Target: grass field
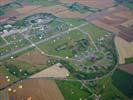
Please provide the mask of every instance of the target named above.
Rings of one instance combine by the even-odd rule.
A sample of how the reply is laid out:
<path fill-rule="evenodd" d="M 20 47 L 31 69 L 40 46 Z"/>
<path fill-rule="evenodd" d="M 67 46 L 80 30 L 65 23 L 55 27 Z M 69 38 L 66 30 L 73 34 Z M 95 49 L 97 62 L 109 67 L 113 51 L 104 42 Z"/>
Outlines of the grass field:
<path fill-rule="evenodd" d="M 73 42 L 86 38 L 85 35 L 83 35 L 80 31 L 76 30 L 73 31 L 70 31 L 69 33 L 62 37 L 57 38 L 53 40 L 51 40 L 46 43 L 40 44 L 39 47 L 40 49 L 47 53 L 51 55 L 55 55 L 65 57 L 67 56 L 70 57 L 72 56 L 72 54 L 71 50 L 67 47 L 65 49 L 58 51 L 55 49 L 62 45 L 69 44 L 67 45 L 71 45 L 75 43 Z"/>
<path fill-rule="evenodd" d="M 0 46 L 4 45 L 5 43 L 5 42 L 2 38 L 1 36 L 0 39 Z"/>
<path fill-rule="evenodd" d="M 47 0 L 25 0 L 27 2 L 31 5 L 40 5 L 47 6 L 51 6 L 59 4 L 58 0 L 51 0 L 53 1 Z M 23 0 L 17 0 L 17 2 L 22 2 Z"/>
<path fill-rule="evenodd" d="M 7 70 L 5 66 L 0 66 L 0 75 L 4 75 L 5 77 L 8 76 L 10 80 L 8 83 L 11 84 L 9 83 L 13 83 L 13 82 L 18 80 L 18 78 L 14 75 L 13 75 Z"/>
<path fill-rule="evenodd" d="M 126 58 L 125 61 L 126 64 L 133 63 L 133 57 L 129 58 Z"/>
<path fill-rule="evenodd" d="M 107 34 L 108 33 L 104 30 L 92 24 L 88 24 L 88 25 L 81 27 L 80 29 L 84 31 L 89 33 L 93 39 L 94 41 L 103 36 Z"/>
<path fill-rule="evenodd" d="M 88 98 L 89 94 L 87 90 L 83 88 L 82 90 L 81 88 L 81 84 L 79 82 L 75 82 L 61 81 L 56 81 L 57 84 L 65 99 L 66 100 L 86 100 Z"/>
<path fill-rule="evenodd" d="M 130 2 L 131 3 L 127 2 L 125 4 L 129 9 L 133 10 L 133 1 L 132 3 Z"/>
<path fill-rule="evenodd" d="M 20 39 L 22 40 L 18 40 L 14 42 L 9 42 L 11 43 L 5 46 L 1 47 L 0 48 L 0 54 L 1 56 L 12 52 L 13 51 L 14 51 L 27 46 L 30 45 L 29 41 L 28 41 L 25 39 Z"/>
<path fill-rule="evenodd" d="M 42 70 L 48 67 L 46 67 L 47 63 L 47 57 L 41 55 L 41 53 L 36 51 L 37 50 L 33 50 L 29 52 L 19 56 L 19 57 L 9 60 L 5 62 L 5 65 L 12 66 L 14 66 L 14 70 L 17 71 L 17 70 L 20 71 L 18 70 L 26 71 L 30 74 L 32 74 Z"/>
<path fill-rule="evenodd" d="M 62 21 L 63 21 L 68 24 L 69 24 L 70 27 L 73 28 L 71 27 L 76 27 L 80 25 L 85 23 L 85 20 L 81 19 L 73 18 L 63 18 Z"/>
<path fill-rule="evenodd" d="M 4 37 L 8 42 L 18 41 L 23 39 L 22 35 L 19 33 L 15 33 L 17 34 L 14 34 Z"/>
<path fill-rule="evenodd" d="M 120 91 L 112 84 L 112 78 L 111 77 L 108 77 L 104 78 L 100 80 L 97 81 L 95 86 L 93 87 L 94 91 L 94 93 L 97 93 L 95 94 L 100 95 L 100 99 L 103 100 L 117 100 L 118 99 L 123 100 L 127 100 L 127 97 Z"/>
<path fill-rule="evenodd" d="M 128 73 L 121 70 L 117 70 L 113 75 L 112 77 L 113 81 L 113 83 L 119 90 L 123 92 L 123 94 L 124 94 L 128 97 L 133 98 L 133 84 L 132 86 L 133 82 L 133 75 Z"/>

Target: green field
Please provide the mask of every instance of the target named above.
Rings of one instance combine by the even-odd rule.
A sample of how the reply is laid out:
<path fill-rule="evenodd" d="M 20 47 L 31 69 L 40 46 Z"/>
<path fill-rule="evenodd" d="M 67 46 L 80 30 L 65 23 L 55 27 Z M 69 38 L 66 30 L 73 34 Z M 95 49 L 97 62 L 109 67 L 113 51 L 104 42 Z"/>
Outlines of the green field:
<path fill-rule="evenodd" d="M 0 16 L 3 16 L 5 13 L 0 7 Z"/>
<path fill-rule="evenodd" d="M 85 20 L 81 19 L 71 18 L 63 18 L 62 21 L 63 21 L 70 26 L 70 28 L 76 27 L 82 24 L 86 23 Z"/>
<path fill-rule="evenodd" d="M 14 82 L 18 80 L 18 78 L 14 75 L 13 75 L 7 70 L 5 66 L 0 66 L 0 75 L 8 76 L 10 80 L 9 83 L 9 84 Z"/>
<path fill-rule="evenodd" d="M 24 39 L 20 40 L 17 41 L 13 42 L 12 41 L 9 45 L 1 47 L 0 48 L 0 55 L 3 55 L 11 52 L 22 48 L 27 46 L 30 45 L 29 41 L 28 41 Z"/>
<path fill-rule="evenodd" d="M 39 45 L 39 48 L 45 52 L 46 53 L 51 55 L 55 55 L 65 57 L 67 56 L 70 57 L 72 56 L 72 52 L 71 49 L 69 49 L 66 45 L 70 45 L 70 46 L 75 44 L 75 41 L 82 40 L 80 39 L 85 39 L 86 38 L 84 34 L 83 34 L 79 31 L 77 30 L 73 30 L 75 31 L 71 31 L 62 37 L 57 38 L 49 41 L 45 43 Z M 58 51 L 55 49 L 62 46 L 66 46 L 63 50 L 60 50 Z"/>
<path fill-rule="evenodd" d="M 15 33 L 17 34 L 14 34 L 4 37 L 8 42 L 18 41 L 23 39 L 23 36 L 19 33 Z"/>
<path fill-rule="evenodd" d="M 86 100 L 88 98 L 89 94 L 87 90 L 83 88 L 82 90 L 81 88 L 81 84 L 78 82 L 63 81 L 56 81 L 57 84 L 65 99 L 66 100 Z"/>
<path fill-rule="evenodd" d="M 113 75 L 112 77 L 113 81 L 113 83 L 119 90 L 123 92 L 123 94 L 124 94 L 128 97 L 133 98 L 133 75 L 130 74 L 121 70 L 117 70 Z"/>
<path fill-rule="evenodd" d="M 51 6 L 59 4 L 59 1 L 57 0 L 25 0 L 26 1 L 31 5 L 40 5 L 47 6 Z M 23 0 L 15 0 L 18 2 L 22 2 Z"/>
<path fill-rule="evenodd" d="M 28 38 L 35 43 L 36 42 L 38 42 L 45 39 L 46 37 L 43 33 L 42 35 L 38 36 L 40 35 L 32 35 Z"/>
<path fill-rule="evenodd" d="M 98 95 L 100 95 L 100 100 L 118 100 L 116 99 L 121 100 L 127 100 L 127 98 L 128 97 L 124 96 L 124 94 L 115 87 L 112 83 L 112 78 L 110 77 L 106 77 L 102 79 L 97 81 L 92 85 L 91 84 L 91 87 L 89 83 L 89 87 L 92 91 Z"/>
<path fill-rule="evenodd" d="M 126 2 L 125 5 L 126 6 L 130 9 L 133 10 L 133 1 L 132 3 L 130 2 Z"/>
<path fill-rule="evenodd" d="M 102 37 L 108 33 L 104 30 L 92 24 L 88 24 L 88 25 L 81 27 L 80 29 L 84 31 L 89 33 L 93 39 L 94 41 L 101 37 Z"/>
<path fill-rule="evenodd" d="M 5 42 L 0 35 L 0 46 L 4 45 L 5 43 Z"/>
<path fill-rule="evenodd" d="M 12 47 L 8 45 L 6 46 L 0 47 L 0 55 L 3 55 L 10 52 L 11 50 L 12 52 Z"/>
<path fill-rule="evenodd" d="M 126 64 L 128 64 L 133 63 L 133 57 L 129 58 L 126 58 L 125 60 Z"/>

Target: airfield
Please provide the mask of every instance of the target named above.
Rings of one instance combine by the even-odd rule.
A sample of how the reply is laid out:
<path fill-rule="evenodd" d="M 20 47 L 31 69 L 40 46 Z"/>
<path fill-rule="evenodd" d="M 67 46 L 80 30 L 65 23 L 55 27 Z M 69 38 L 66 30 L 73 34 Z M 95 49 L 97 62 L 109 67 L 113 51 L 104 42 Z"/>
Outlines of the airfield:
<path fill-rule="evenodd" d="M 132 79 L 132 67 L 130 71 L 126 67 L 125 69 L 126 64 L 132 63 L 133 52 L 131 52 L 133 47 L 132 34 L 132 20 L 133 16 L 132 9 L 124 3 L 121 3 L 116 0 L 93 0 L 95 1 L 81 0 L 78 1 L 74 0 L 40 0 L 36 1 L 28 0 L 20 0 L 16 1 L 4 0 L 0 2 L 0 63 L 0 97 L 4 100 L 20 100 L 18 99 L 27 100 L 46 100 L 99 100 L 100 97 L 103 100 L 108 100 L 108 98 L 127 100 L 128 97 L 132 98 L 132 92 L 128 90 L 131 85 L 128 79 Z M 127 83 L 120 84 L 119 81 L 117 84 L 116 80 L 120 78 L 119 76 L 123 76 Z M 122 87 L 123 84 L 127 84 L 127 90 Z M 127 74 L 124 72 L 130 72 Z M 111 91 L 107 93 L 110 89 Z M 118 77 L 116 73 L 118 73 Z"/>

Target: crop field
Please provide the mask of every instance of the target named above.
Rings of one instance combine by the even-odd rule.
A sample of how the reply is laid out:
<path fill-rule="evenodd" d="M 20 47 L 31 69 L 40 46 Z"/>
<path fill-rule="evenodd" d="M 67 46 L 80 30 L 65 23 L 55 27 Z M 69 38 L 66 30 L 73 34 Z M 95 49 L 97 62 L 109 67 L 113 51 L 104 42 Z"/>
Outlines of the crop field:
<path fill-rule="evenodd" d="M 68 78 L 66 77 L 70 75 L 69 74 L 68 70 L 59 63 L 58 63 L 54 65 L 53 65 L 50 67 L 41 71 L 40 72 L 35 74 L 30 77 L 31 78 L 41 78 L 46 77 L 51 78 L 49 77 L 58 78 L 62 78 L 60 79 Z"/>
<path fill-rule="evenodd" d="M 16 58 L 5 61 L 4 60 L 0 67 L 0 74 L 1 76 L 5 76 L 7 84 L 11 84 L 12 83 L 24 77 L 26 77 L 35 73 L 37 73 L 37 72 L 47 68 L 47 57 L 46 57 L 37 51 L 35 50 L 33 50 L 29 52 L 22 55 L 19 55 L 19 57 L 16 57 Z M 6 85 L 6 84 L 4 85 L 5 87 Z"/>
<path fill-rule="evenodd" d="M 102 28 L 111 32 L 117 33 L 117 34 L 122 31 L 120 28 L 121 25 L 126 22 L 132 19 L 133 15 L 131 11 L 125 7 L 124 6 L 120 6 L 111 10 L 107 13 L 106 13 L 100 17 L 97 18 L 91 21 L 91 23 L 92 23 Z"/>
<path fill-rule="evenodd" d="M 73 82 L 61 81 L 56 81 L 57 84 L 59 88 L 65 99 L 65 100 L 69 100 L 71 97 L 71 100 L 78 100 L 80 98 L 82 100 L 87 99 L 89 95 L 88 91 L 86 90 L 88 89 L 83 88 L 85 87 L 81 88 L 81 83 L 77 82 Z"/>
<path fill-rule="evenodd" d="M 76 11 L 74 12 L 69 10 L 65 7 L 61 5 L 55 6 L 49 7 L 51 6 L 45 7 L 47 6 L 40 6 L 34 5 L 36 6 L 32 5 L 32 7 L 30 4 L 29 6 L 25 6 L 22 8 L 15 9 L 18 11 L 18 12 L 22 14 L 22 15 L 17 18 L 23 18 L 30 15 L 37 13 L 43 12 L 47 13 L 51 13 L 59 17 L 64 18 L 83 18 L 88 15 L 87 13 L 83 14 L 81 14 L 81 13 Z M 25 11 L 25 9 L 27 9 L 28 7 L 28 10 Z M 70 15 L 72 16 L 69 16 Z"/>
<path fill-rule="evenodd" d="M 103 23 L 98 20 L 94 20 L 91 22 L 95 25 L 104 29 L 108 29 L 108 31 L 116 33 L 119 33 L 120 31 L 120 30 L 112 26 L 109 26 L 104 23 Z"/>
<path fill-rule="evenodd" d="M 16 58 L 9 60 L 6 62 L 5 61 L 5 65 L 8 69 L 8 66 L 13 66 L 14 67 L 14 71 L 17 71 L 15 72 L 19 71 L 20 74 L 21 72 L 24 73 L 21 71 L 26 71 L 30 74 L 32 74 L 48 67 L 46 67 L 47 63 L 47 57 L 44 56 L 39 53 L 41 52 L 39 52 L 35 50 L 36 51 L 32 51 L 25 54 Z"/>
<path fill-rule="evenodd" d="M 131 43 L 126 41 L 126 40 L 123 39 L 117 36 L 115 38 L 115 42 L 118 54 L 119 54 L 119 62 L 120 64 L 124 64 L 125 62 L 126 57 L 127 58 L 131 58 L 133 55 L 133 53 L 129 51 L 133 51 L 133 45 L 132 41 Z"/>
<path fill-rule="evenodd" d="M 132 68 L 133 64 L 133 63 L 129 64 L 131 63 L 127 64 L 121 65 L 120 64 L 119 69 L 130 74 L 133 74 L 133 66 Z"/>
<path fill-rule="evenodd" d="M 25 3 L 26 4 L 27 3 L 29 5 L 38 5 L 47 6 L 51 6 L 60 4 L 58 0 L 51 0 L 53 1 L 45 0 L 36 0 L 38 1 L 30 0 L 18 0 L 17 2 L 21 3 Z"/>
<path fill-rule="evenodd" d="M 132 87 L 133 79 L 133 75 L 119 69 L 117 70 L 116 70 L 112 77 L 113 81 L 112 79 L 112 82 L 114 85 L 115 86 L 124 94 L 130 98 L 132 99 L 133 91 L 132 93 L 133 89 L 133 85 Z"/>
<path fill-rule="evenodd" d="M 19 100 L 22 99 L 26 100 L 27 99 L 40 100 L 44 99 L 42 100 L 64 100 L 64 98 L 61 93 L 58 87 L 54 81 L 48 80 L 34 79 L 30 79 L 32 80 L 27 80 L 20 82 L 15 85 L 14 85 L 11 87 L 10 87 L 12 90 L 8 92 L 10 100 L 11 99 Z M 14 91 L 16 92 L 13 92 Z"/>
<path fill-rule="evenodd" d="M 66 3 L 72 3 L 77 2 L 85 5 L 90 7 L 102 9 L 106 8 L 111 7 L 114 5 L 114 0 L 77 0 L 79 1 L 75 0 L 60 0 L 61 2 Z"/>
<path fill-rule="evenodd" d="M 133 25 L 132 0 L 0 0 L 0 100 L 47 100 L 128 100 L 133 99 L 133 85 L 132 87 L 133 79 L 132 75 L 133 71 L 133 44 L 132 27 Z"/>
<path fill-rule="evenodd" d="M 36 65 L 34 66 L 39 65 L 45 65 L 47 62 L 47 57 L 46 57 L 42 55 L 41 54 L 41 53 L 35 50 L 30 52 L 29 52 L 23 55 L 16 58 L 15 60 L 19 62 L 20 60 L 20 62 L 24 62 L 28 63 L 32 65 Z"/>

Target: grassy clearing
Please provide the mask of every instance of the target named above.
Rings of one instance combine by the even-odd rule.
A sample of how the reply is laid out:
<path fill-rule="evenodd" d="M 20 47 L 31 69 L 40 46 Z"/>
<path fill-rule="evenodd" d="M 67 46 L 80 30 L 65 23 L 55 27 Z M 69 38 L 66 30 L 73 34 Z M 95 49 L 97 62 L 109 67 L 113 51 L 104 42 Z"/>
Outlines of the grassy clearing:
<path fill-rule="evenodd" d="M 77 82 L 73 82 L 63 81 L 56 81 L 57 84 L 63 95 L 65 99 L 66 100 L 83 100 L 87 99 L 89 95 L 87 91 L 88 90 L 82 89 L 81 88 L 81 84 Z"/>
<path fill-rule="evenodd" d="M 80 25 L 85 23 L 86 22 L 82 19 L 78 19 L 70 18 L 65 18 L 61 20 L 68 24 L 71 28 L 74 27 L 76 27 Z"/>
<path fill-rule="evenodd" d="M 121 70 L 117 70 L 113 75 L 112 77 L 113 79 L 113 84 L 121 91 L 127 96 L 133 98 L 133 84 L 132 86 L 133 82 L 133 75 L 130 74 Z"/>
<path fill-rule="evenodd" d="M 81 27 L 80 29 L 86 32 L 90 33 L 90 34 L 94 41 L 103 36 L 108 33 L 104 30 L 92 24 L 88 24 L 88 25 Z"/>
<path fill-rule="evenodd" d="M 56 55 L 64 57 L 68 56 L 69 57 L 73 56 L 72 55 L 72 51 L 67 47 L 65 49 L 58 51 L 55 49 L 58 48 L 58 47 L 66 44 L 69 45 L 74 44 L 74 42 L 80 40 L 84 38 L 86 38 L 80 31 L 76 30 L 73 30 L 75 31 L 71 31 L 68 35 L 67 33 L 65 36 L 58 38 L 57 38 L 53 40 L 48 41 L 47 43 L 41 44 L 39 46 L 40 49 L 47 53 L 52 55 Z"/>

